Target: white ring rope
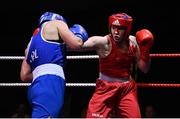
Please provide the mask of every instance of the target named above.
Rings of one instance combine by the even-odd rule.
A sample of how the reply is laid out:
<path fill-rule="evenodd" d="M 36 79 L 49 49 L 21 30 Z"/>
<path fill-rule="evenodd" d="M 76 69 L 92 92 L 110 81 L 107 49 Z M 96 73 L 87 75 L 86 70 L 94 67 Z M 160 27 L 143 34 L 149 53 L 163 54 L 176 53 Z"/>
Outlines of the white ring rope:
<path fill-rule="evenodd" d="M 67 56 L 67 59 L 98 59 L 100 57 L 97 55 L 91 55 L 87 56 L 89 55 L 85 55 L 83 56 Z"/>
<path fill-rule="evenodd" d="M 94 87 L 97 85 L 94 83 L 66 83 L 66 86 L 69 87 Z M 13 87 L 24 86 L 28 86 L 32 83 L 0 83 L 0 87 Z"/>
<path fill-rule="evenodd" d="M 155 87 L 153 88 L 158 87 L 174 88 L 180 88 L 180 84 L 169 84 L 163 83 L 165 84 L 161 83 L 137 83 L 137 86 L 140 87 Z M 94 87 L 97 85 L 94 83 L 66 83 L 66 86 L 69 87 Z M 23 86 L 25 87 L 30 85 L 32 83 L 0 83 L 0 87 L 20 87 L 18 86 L 23 87 Z"/>
<path fill-rule="evenodd" d="M 97 59 L 100 57 L 97 55 L 84 55 L 80 56 L 67 56 L 67 59 Z M 24 56 L 0 56 L 0 60 L 23 60 L 24 58 Z M 178 53 L 174 53 L 176 54 L 150 54 L 151 57 L 180 57 L 180 54 Z"/>
<path fill-rule="evenodd" d="M 0 56 L 0 60 L 23 60 L 24 58 L 24 56 Z"/>
<path fill-rule="evenodd" d="M 89 55 L 85 55 L 83 56 L 67 56 L 67 59 L 97 59 L 100 57 L 97 55 L 91 55 L 87 56 Z M 24 58 L 24 56 L 0 56 L 0 60 L 23 60 Z"/>

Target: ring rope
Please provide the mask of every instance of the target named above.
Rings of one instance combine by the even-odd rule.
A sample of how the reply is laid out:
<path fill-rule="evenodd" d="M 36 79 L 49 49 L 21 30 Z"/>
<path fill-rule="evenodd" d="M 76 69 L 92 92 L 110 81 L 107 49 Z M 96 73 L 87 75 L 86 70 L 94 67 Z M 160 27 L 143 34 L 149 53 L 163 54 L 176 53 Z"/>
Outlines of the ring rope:
<path fill-rule="evenodd" d="M 67 56 L 67 59 L 97 59 L 100 57 L 97 55 L 84 55 L 80 56 Z M 24 56 L 0 56 L 0 60 L 20 60 L 24 59 Z M 150 57 L 180 57 L 180 54 L 176 53 L 174 54 L 150 54 Z"/>
<path fill-rule="evenodd" d="M 83 56 L 67 56 L 67 59 L 97 59 L 100 57 L 97 55 L 91 55 L 87 56 L 89 55 L 85 55 Z M 26 57 L 23 56 L 0 56 L 0 60 L 22 60 Z"/>
<path fill-rule="evenodd" d="M 180 54 L 176 53 L 177 54 L 173 53 L 175 54 L 150 54 L 150 57 L 180 57 Z"/>
<path fill-rule="evenodd" d="M 167 88 L 176 88 L 180 87 L 180 84 L 164 84 L 160 83 L 162 84 L 158 83 L 138 83 L 138 85 L 137 83 L 138 87 L 144 87 L 142 88 L 147 87 L 157 87 L 162 88 L 160 87 Z M 94 83 L 66 83 L 66 86 L 69 87 L 94 87 L 97 85 Z M 24 86 L 28 86 L 32 83 L 0 83 L 0 87 L 13 87 Z"/>
<path fill-rule="evenodd" d="M 169 88 L 167 87 L 175 88 L 180 87 L 180 84 L 169 84 L 155 83 L 138 83 L 138 85 L 137 83 L 138 87 L 164 87 Z"/>
<path fill-rule="evenodd" d="M 137 83 L 138 87 L 180 87 L 180 84 L 159 84 L 151 83 L 147 84 L 143 83 L 138 83 L 138 85 Z M 80 87 L 93 87 L 97 85 L 94 83 L 66 83 L 66 86 L 71 87 L 77 86 Z M 100 57 L 97 55 L 86 55 L 82 56 L 67 56 L 67 59 L 97 59 Z M 0 83 L 0 86 L 4 87 L 11 86 L 28 86 L 31 84 L 29 83 Z M 0 56 L 0 60 L 20 60 L 24 59 L 24 56 Z M 180 54 L 150 54 L 151 57 L 180 57 Z"/>

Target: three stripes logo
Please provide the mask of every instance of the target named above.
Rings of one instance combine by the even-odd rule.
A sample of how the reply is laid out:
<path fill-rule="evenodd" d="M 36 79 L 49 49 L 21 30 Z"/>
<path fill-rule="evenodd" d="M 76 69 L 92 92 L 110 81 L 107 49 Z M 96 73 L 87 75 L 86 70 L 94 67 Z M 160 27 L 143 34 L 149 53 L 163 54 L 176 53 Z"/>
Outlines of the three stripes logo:
<path fill-rule="evenodd" d="M 116 21 L 113 21 L 112 25 L 120 26 L 120 24 L 118 20 L 114 20 Z"/>

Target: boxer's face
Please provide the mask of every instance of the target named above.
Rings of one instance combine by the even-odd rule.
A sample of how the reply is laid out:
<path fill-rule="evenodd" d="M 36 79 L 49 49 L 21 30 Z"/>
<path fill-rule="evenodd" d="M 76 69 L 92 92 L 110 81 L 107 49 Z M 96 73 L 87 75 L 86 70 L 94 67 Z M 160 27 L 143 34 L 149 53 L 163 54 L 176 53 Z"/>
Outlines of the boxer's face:
<path fill-rule="evenodd" d="M 111 31 L 113 38 L 115 42 L 122 42 L 124 38 L 125 32 L 126 31 L 125 28 L 124 28 L 117 26 L 111 26 Z"/>

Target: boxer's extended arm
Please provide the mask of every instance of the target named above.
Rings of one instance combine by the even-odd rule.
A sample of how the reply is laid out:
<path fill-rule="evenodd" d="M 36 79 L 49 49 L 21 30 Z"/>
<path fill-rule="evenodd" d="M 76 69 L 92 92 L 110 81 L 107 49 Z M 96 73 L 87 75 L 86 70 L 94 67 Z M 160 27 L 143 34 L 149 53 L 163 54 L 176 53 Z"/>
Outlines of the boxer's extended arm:
<path fill-rule="evenodd" d="M 96 51 L 105 47 L 106 45 L 107 43 L 108 45 L 108 41 L 106 36 L 92 36 L 88 38 L 88 40 L 84 42 L 83 46 L 77 49 L 72 49 L 68 48 L 68 51 L 85 51 L 83 52 L 90 51 Z"/>
<path fill-rule="evenodd" d="M 83 44 L 82 39 L 73 34 L 73 32 L 71 32 L 66 23 L 65 23 L 61 21 L 56 21 L 57 23 L 58 33 L 59 31 L 60 36 L 65 43 L 66 43 L 68 47 L 73 49 L 80 48 Z"/>
<path fill-rule="evenodd" d="M 80 39 L 84 42 L 87 41 L 88 37 L 88 34 L 84 27 L 78 24 L 74 24 L 70 29 L 71 32 L 73 32 L 73 34 L 80 38 L 82 38 Z"/>
<path fill-rule="evenodd" d="M 108 41 L 107 36 L 92 36 L 91 38 L 90 36 L 86 42 L 84 42 L 83 47 L 85 49 L 97 50 L 101 48 L 106 47 L 104 46 L 108 44 Z"/>

